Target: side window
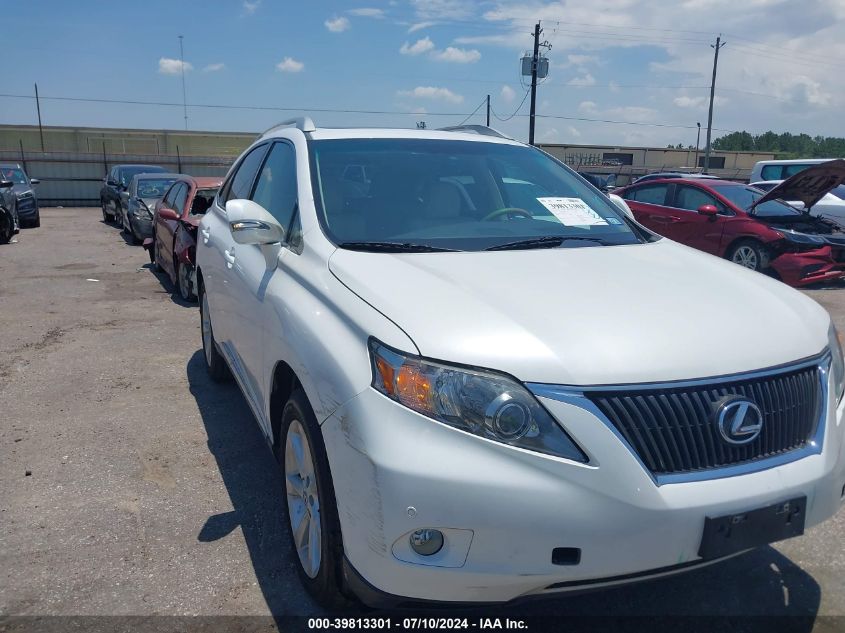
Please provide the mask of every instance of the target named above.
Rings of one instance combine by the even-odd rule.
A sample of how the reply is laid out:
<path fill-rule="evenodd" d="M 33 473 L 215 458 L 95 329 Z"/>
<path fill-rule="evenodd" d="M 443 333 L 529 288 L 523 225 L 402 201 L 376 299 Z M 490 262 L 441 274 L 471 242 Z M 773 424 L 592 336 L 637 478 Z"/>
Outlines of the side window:
<path fill-rule="evenodd" d="M 810 165 L 804 164 L 792 164 L 784 166 L 782 178 L 786 179 L 810 167 Z"/>
<path fill-rule="evenodd" d="M 762 180 L 778 180 L 782 179 L 782 165 L 767 165 L 762 168 L 761 175 Z"/>
<path fill-rule="evenodd" d="M 237 168 L 221 195 L 221 199 L 224 205 L 228 200 L 235 199 L 244 199 L 249 198 L 253 183 L 267 149 L 267 145 L 263 144 L 253 149 L 246 155 Z"/>
<path fill-rule="evenodd" d="M 174 198 L 174 205 L 173 209 L 180 215 L 182 214 L 185 207 L 186 200 L 188 193 L 188 186 L 184 183 L 179 184 L 179 189 Z"/>
<path fill-rule="evenodd" d="M 173 184 L 165 196 L 163 200 L 163 206 L 172 209 L 174 208 L 174 202 L 175 196 L 181 184 L 177 182 L 178 183 Z"/>
<path fill-rule="evenodd" d="M 724 211 L 724 206 L 717 201 L 713 196 L 706 192 L 695 187 L 682 185 L 677 188 L 676 199 L 673 207 L 693 211 L 697 211 L 698 208 L 704 205 L 711 205 L 716 206 L 719 211 Z"/>
<path fill-rule="evenodd" d="M 292 146 L 284 142 L 278 142 L 273 145 L 268 157 L 261 170 L 255 189 L 252 200 L 263 207 L 274 216 L 285 229 L 289 231 L 297 200 L 297 186 L 295 156 L 295 152 Z"/>
<path fill-rule="evenodd" d="M 659 184 L 655 185 L 648 185 L 631 190 L 628 199 L 648 204 L 659 205 L 665 205 L 667 191 L 669 186 L 665 184 Z"/>

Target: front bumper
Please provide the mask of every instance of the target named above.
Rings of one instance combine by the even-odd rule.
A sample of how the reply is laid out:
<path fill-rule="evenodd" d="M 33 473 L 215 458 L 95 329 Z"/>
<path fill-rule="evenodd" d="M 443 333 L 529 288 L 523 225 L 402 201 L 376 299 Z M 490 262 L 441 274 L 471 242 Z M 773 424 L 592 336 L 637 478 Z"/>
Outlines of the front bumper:
<path fill-rule="evenodd" d="M 797 287 L 839 279 L 845 277 L 845 264 L 836 261 L 830 246 L 826 246 L 815 250 L 791 253 L 784 253 L 770 261 L 770 265 L 784 282 L 792 286 Z"/>
<path fill-rule="evenodd" d="M 33 197 L 27 197 L 25 198 L 18 198 L 16 206 L 18 214 L 20 220 L 33 220 L 37 218 L 39 214 L 39 208 L 37 200 Z"/>
<path fill-rule="evenodd" d="M 845 448 L 843 440 L 843 409 L 829 404 L 822 452 L 791 463 L 735 477 L 658 485 L 608 427 L 586 409 L 542 397 L 541 402 L 591 456 L 591 464 L 581 464 L 502 445 L 452 429 L 402 407 L 369 388 L 336 410 L 321 426 L 333 474 L 346 559 L 368 589 L 362 599 L 385 592 L 394 600 L 453 602 L 506 602 L 531 596 L 618 584 L 679 571 L 708 562 L 698 557 L 705 518 L 742 512 L 807 495 L 806 527 L 817 524 L 840 510 L 845 479 Z M 447 536 L 443 551 L 427 559 L 406 548 L 409 534 L 419 528 L 439 528 Z M 579 548 L 580 560 L 573 565 L 552 564 L 554 548 Z"/>

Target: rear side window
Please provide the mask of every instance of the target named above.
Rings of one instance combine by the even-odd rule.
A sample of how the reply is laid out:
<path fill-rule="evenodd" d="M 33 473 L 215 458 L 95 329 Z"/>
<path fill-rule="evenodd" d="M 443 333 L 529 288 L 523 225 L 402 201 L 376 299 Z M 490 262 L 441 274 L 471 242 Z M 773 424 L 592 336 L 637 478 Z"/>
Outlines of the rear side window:
<path fill-rule="evenodd" d="M 658 184 L 656 185 L 648 185 L 630 190 L 627 199 L 648 204 L 661 205 L 665 205 L 666 197 L 668 189 L 668 185 L 664 184 Z"/>
<path fill-rule="evenodd" d="M 252 200 L 263 207 L 274 216 L 285 230 L 289 230 L 291 222 L 297 201 L 297 186 L 295 152 L 292 146 L 284 142 L 280 142 L 273 145 L 268 157 L 261 170 L 255 189 Z"/>
<path fill-rule="evenodd" d="M 250 151 L 243 159 L 221 193 L 221 198 L 223 205 L 231 199 L 248 199 L 257 173 L 262 162 L 268 146 L 265 144 L 257 147 Z"/>
<path fill-rule="evenodd" d="M 786 179 L 812 166 L 808 164 L 791 164 L 784 166 L 782 179 Z"/>

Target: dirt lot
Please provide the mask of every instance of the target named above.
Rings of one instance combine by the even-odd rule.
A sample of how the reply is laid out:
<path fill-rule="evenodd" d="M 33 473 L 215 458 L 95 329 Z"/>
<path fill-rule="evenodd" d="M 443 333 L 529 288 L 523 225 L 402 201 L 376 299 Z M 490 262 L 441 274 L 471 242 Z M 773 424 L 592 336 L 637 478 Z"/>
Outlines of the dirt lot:
<path fill-rule="evenodd" d="M 169 281 L 151 271 L 145 251 L 127 244 L 117 229 L 102 222 L 99 209 L 43 209 L 42 228 L 23 231 L 17 242 L 0 248 L 0 615 L 137 614 L 314 614 L 320 612 L 299 586 L 280 508 L 282 484 L 272 458 L 237 387 L 210 384 L 203 366 L 197 308 L 181 302 Z M 605 592 L 552 600 L 524 607 L 524 614 L 759 615 L 845 615 L 845 517 L 845 513 L 799 538 L 686 575 Z M 807 292 L 831 311 L 841 330 L 845 330 L 845 290 L 844 286 Z M 817 621 L 816 630 L 845 628 L 845 619 Z"/>

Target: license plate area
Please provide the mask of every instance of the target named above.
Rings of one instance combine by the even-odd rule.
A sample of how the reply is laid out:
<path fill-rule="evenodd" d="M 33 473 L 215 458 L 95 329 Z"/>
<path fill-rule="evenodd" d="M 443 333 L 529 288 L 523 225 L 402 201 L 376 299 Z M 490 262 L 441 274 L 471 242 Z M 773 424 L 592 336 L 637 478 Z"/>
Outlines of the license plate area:
<path fill-rule="evenodd" d="M 801 496 L 793 499 L 750 511 L 706 519 L 698 556 L 704 559 L 718 558 L 752 548 L 803 534 L 805 524 L 806 496 Z"/>

